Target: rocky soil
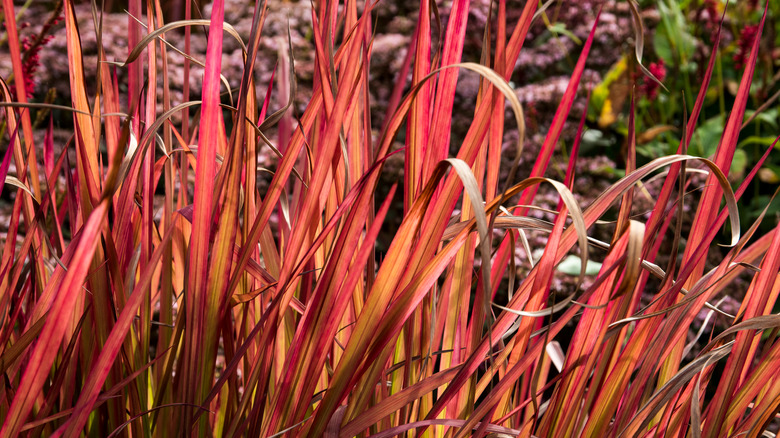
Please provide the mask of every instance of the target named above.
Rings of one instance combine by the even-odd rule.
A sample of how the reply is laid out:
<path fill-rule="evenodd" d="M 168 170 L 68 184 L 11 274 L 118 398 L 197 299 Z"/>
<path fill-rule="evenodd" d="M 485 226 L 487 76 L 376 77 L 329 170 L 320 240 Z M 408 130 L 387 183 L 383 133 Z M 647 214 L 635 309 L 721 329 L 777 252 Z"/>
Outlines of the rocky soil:
<path fill-rule="evenodd" d="M 569 151 L 585 106 L 586 91 L 600 82 L 608 69 L 624 54 L 633 50 L 633 31 L 626 3 L 613 0 L 558 1 L 547 13 L 552 21 L 566 24 L 569 35 L 551 33 L 540 18 L 534 22 L 510 81 L 525 110 L 528 133 L 518 178 L 528 176 L 567 84 L 581 47 L 592 27 L 598 10 L 602 9 L 593 47 L 574 107 L 566 124 L 561 142 Z M 259 96 L 264 96 L 274 67 L 287 62 L 288 30 L 298 86 L 294 109 L 300 115 L 311 95 L 313 72 L 313 53 L 311 4 L 309 0 L 269 0 L 267 18 L 262 33 L 259 57 L 254 73 Z M 417 19 L 417 2 L 383 1 L 376 8 L 376 30 L 370 67 L 373 127 L 380 127 L 386 112 L 388 101 Z M 40 63 L 34 78 L 32 100 L 39 101 L 52 89 L 56 94 L 56 103 L 68 105 L 70 100 L 66 41 L 63 22 L 52 27 L 52 38 L 39 52 Z M 620 155 L 621 145 L 613 141 L 605 154 L 580 156 L 576 168 L 575 195 L 582 206 L 586 206 L 616 178 L 615 166 L 624 160 Z M 460 75 L 453 116 L 452 153 L 456 152 L 471 121 L 479 82 L 477 75 L 465 73 Z M 102 43 L 109 61 L 123 62 L 128 54 L 128 13 L 103 13 Z M 87 77 L 88 95 L 94 95 L 98 45 L 89 2 L 79 2 L 77 9 Z M 473 0 L 471 6 L 464 61 L 479 62 L 484 30 L 488 20 L 489 0 Z M 20 38 L 36 36 L 48 18 L 56 14 L 55 1 L 38 1 L 22 12 Z M 224 45 L 223 74 L 234 89 L 238 87 L 243 67 L 241 45 L 226 34 Z M 244 39 L 248 36 L 252 21 L 253 5 L 245 1 L 227 0 L 225 18 Z M 174 105 L 183 101 L 183 56 L 168 50 L 168 72 Z M 54 142 L 56 148 L 63 148 L 72 133 L 70 115 L 54 111 Z M 397 153 L 387 163 L 380 188 L 402 180 L 403 157 Z M 508 111 L 503 167 L 505 175 L 510 166 L 517 134 Z M 0 240 L 4 240 L 14 194 L 4 189 L 0 199 Z M 195 59 L 205 59 L 206 28 L 195 27 L 192 34 L 192 52 Z M 559 199 L 552 188 L 541 186 L 535 205 L 548 209 L 554 209 Z M 566 170 L 567 156 L 556 152 L 547 176 L 561 180 Z M 189 83 L 192 99 L 196 99 L 200 91 L 201 66 L 193 65 Z M 8 79 L 12 68 L 5 43 L 0 48 L 0 76 Z M 383 241 L 387 244 L 402 217 L 400 211 L 389 214 Z M 180 29 L 166 34 L 165 39 L 174 47 L 184 49 L 183 33 Z M 115 67 L 120 94 L 126 98 L 126 69 Z M 268 151 L 263 151 L 259 164 L 273 170 L 277 158 Z M 651 208 L 653 202 L 638 195 L 636 213 L 640 215 Z M 558 275 L 559 289 L 567 294 L 574 284 L 571 278 Z M 592 231 L 595 237 L 609 241 L 610 226 L 602 226 Z M 544 235 L 531 235 L 531 248 L 542 248 L 546 239 Z M 451 1 L 439 2 L 444 27 Z M 271 108 L 280 108 L 287 98 L 276 93 Z M 518 248 L 518 266 L 527 266 L 527 254 Z M 509 23 L 516 23 L 520 13 L 519 9 L 509 12 Z M 44 129 L 36 130 L 36 143 L 41 145 Z M 260 181 L 259 191 L 264 192 L 269 180 Z M 201 14 L 207 18 L 211 12 L 208 3 Z M 646 17 L 652 23 L 652 13 Z"/>

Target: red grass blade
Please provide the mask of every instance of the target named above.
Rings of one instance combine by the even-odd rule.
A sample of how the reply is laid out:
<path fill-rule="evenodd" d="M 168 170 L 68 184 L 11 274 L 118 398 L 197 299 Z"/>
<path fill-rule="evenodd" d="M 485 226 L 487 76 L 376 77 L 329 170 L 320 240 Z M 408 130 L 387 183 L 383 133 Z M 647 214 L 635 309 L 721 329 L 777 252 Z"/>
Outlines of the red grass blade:
<path fill-rule="evenodd" d="M 166 234 L 151 256 L 135 287 L 117 320 L 96 361 L 83 387 L 71 416 L 65 424 L 60 428 L 55 436 L 78 436 L 86 423 L 93 408 L 98 399 L 99 393 L 124 342 L 131 325 L 141 305 L 148 297 L 145 293 L 152 281 L 157 266 L 163 254 L 171 239 L 175 227 L 171 227 Z"/>
<path fill-rule="evenodd" d="M 73 312 L 77 297 L 82 292 L 81 285 L 86 278 L 93 254 L 99 241 L 99 234 L 107 213 L 107 204 L 105 200 L 97 206 L 84 225 L 71 263 L 61 283 L 49 282 L 46 288 L 55 292 L 56 297 L 52 305 L 49 317 L 39 337 L 8 413 L 0 433 L 2 437 L 16 436 L 30 412 L 36 397 L 40 392 L 58 351 L 59 345 L 65 334 L 65 327 Z M 63 269 L 58 267 L 58 272 Z"/>
<path fill-rule="evenodd" d="M 561 135 L 564 123 L 567 119 L 579 87 L 580 82 L 585 66 L 594 38 L 600 15 L 600 10 L 596 17 L 592 29 L 585 43 L 566 90 L 559 105 L 550 128 L 541 149 L 539 158 L 535 163 L 530 175 L 531 177 L 542 176 L 548 167 L 549 161 Z M 519 205 L 529 205 L 537 192 L 535 187 L 522 194 L 518 202 Z M 519 210 L 523 212 L 527 210 L 522 208 Z"/>

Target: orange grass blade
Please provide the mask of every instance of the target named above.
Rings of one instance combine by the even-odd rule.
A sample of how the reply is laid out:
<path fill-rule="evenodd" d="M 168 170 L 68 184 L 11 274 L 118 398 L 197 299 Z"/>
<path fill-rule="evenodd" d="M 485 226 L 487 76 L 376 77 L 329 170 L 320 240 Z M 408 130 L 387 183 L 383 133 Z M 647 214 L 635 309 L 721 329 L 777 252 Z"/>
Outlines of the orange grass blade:
<path fill-rule="evenodd" d="M 358 249 L 360 230 L 365 222 L 368 211 L 367 206 L 371 192 L 366 190 L 361 193 L 361 198 L 350 213 L 346 223 L 354 225 L 343 230 L 344 236 L 339 240 L 331 263 L 327 265 L 312 299 L 307 305 L 307 311 L 304 315 L 292 344 L 290 355 L 285 369 L 293 370 L 283 378 L 275 400 L 281 401 L 289 405 L 285 409 L 290 410 L 292 405 L 299 408 L 286 418 L 286 424 L 294 424 L 302 420 L 308 408 L 306 402 L 311 396 L 327 352 L 351 297 L 351 293 L 362 273 L 362 269 L 378 234 L 382 223 L 389 209 L 395 190 L 392 189 L 378 212 L 376 220 Z M 301 388 L 294 398 L 290 392 L 295 386 Z M 346 255 L 356 253 L 354 261 Z M 293 377 L 297 378 L 298 385 L 292 385 Z M 270 430 L 276 430 L 272 423 Z"/>

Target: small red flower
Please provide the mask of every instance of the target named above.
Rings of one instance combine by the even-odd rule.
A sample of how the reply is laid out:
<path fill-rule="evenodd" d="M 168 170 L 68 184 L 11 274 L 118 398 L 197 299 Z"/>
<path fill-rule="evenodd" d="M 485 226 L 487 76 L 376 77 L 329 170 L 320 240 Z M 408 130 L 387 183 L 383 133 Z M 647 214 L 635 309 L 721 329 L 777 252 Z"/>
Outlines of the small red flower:
<path fill-rule="evenodd" d="M 53 39 L 53 35 L 48 34 L 52 28 L 60 22 L 63 18 L 61 15 L 46 22 L 38 35 L 30 35 L 24 38 L 20 43 L 21 48 L 24 53 L 22 65 L 22 69 L 24 78 L 25 93 L 28 99 L 32 97 L 35 89 L 35 85 L 34 76 L 40 64 L 40 50 Z M 20 29 L 24 29 L 30 26 L 29 22 L 20 23 Z M 16 93 L 14 88 L 11 93 Z"/>
<path fill-rule="evenodd" d="M 642 77 L 642 83 L 639 88 L 640 93 L 651 99 L 657 98 L 659 84 L 647 77 Z M 658 61 L 649 64 L 648 69 L 659 81 L 663 81 L 666 77 L 667 72 L 663 60 L 659 59 Z"/>
<path fill-rule="evenodd" d="M 721 15 L 718 11 L 717 4 L 717 0 L 706 0 L 704 3 L 703 8 L 706 13 L 706 20 L 704 24 L 705 29 L 710 33 L 710 39 L 714 44 L 717 33 L 720 26 L 720 19 Z"/>
<path fill-rule="evenodd" d="M 738 49 L 733 58 L 736 69 L 742 69 L 744 66 L 758 32 L 758 25 L 750 25 L 745 27 L 741 30 L 738 42 Z"/>

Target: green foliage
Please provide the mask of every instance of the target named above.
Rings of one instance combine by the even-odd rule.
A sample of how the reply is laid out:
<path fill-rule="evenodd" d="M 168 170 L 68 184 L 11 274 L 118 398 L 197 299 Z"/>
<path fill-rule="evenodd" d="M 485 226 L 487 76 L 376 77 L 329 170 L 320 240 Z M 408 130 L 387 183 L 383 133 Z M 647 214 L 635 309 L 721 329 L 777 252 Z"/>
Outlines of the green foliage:
<path fill-rule="evenodd" d="M 734 101 L 739 83 L 745 70 L 744 61 L 749 53 L 756 21 L 762 16 L 761 2 L 725 2 L 717 0 L 679 2 L 662 0 L 657 2 L 642 2 L 644 8 L 656 10 L 658 22 L 652 29 L 645 52 L 651 59 L 663 63 L 666 73 L 663 81 L 669 92 L 659 89 L 650 96 L 647 92 L 649 80 L 636 73 L 629 73 L 637 91 L 637 127 L 641 139 L 637 147 L 640 163 L 676 152 L 685 131 L 684 121 L 691 123 L 690 114 L 701 80 L 707 69 L 707 60 L 712 53 L 715 57 L 714 73 L 705 94 L 701 113 L 705 118 L 698 122 L 687 150 L 689 154 L 701 157 L 713 157 L 719 145 L 729 112 L 729 105 Z M 757 163 L 776 138 L 778 123 L 778 110 L 771 105 L 762 105 L 763 101 L 776 99 L 780 89 L 777 79 L 778 66 L 769 50 L 780 43 L 780 33 L 762 33 L 754 79 L 750 86 L 750 97 L 738 143 L 730 168 L 730 178 L 735 185 Z M 618 62 L 595 90 L 590 119 L 599 121 L 604 143 L 611 137 L 618 143 L 624 141 L 628 121 L 626 108 L 612 118 L 603 119 L 604 102 L 614 97 L 609 87 L 617 78 L 618 68 L 623 64 Z M 759 175 L 746 195 L 746 202 L 752 206 L 745 218 L 754 221 L 766 205 L 759 202 L 769 200 L 774 186 L 773 169 L 780 165 L 780 158 L 774 153 L 764 163 Z M 776 27 L 780 10 L 775 2 L 769 2 L 767 22 Z M 718 51 L 713 52 L 713 46 L 724 9 L 725 14 Z M 676 129 L 660 129 L 669 125 Z"/>
<path fill-rule="evenodd" d="M 656 55 L 663 60 L 667 65 L 678 66 L 681 71 L 692 71 L 696 67 L 690 65 L 696 48 L 696 39 L 688 32 L 688 23 L 684 15 L 681 2 L 670 0 L 658 1 L 657 6 L 660 22 L 653 35 L 653 45 Z"/>

